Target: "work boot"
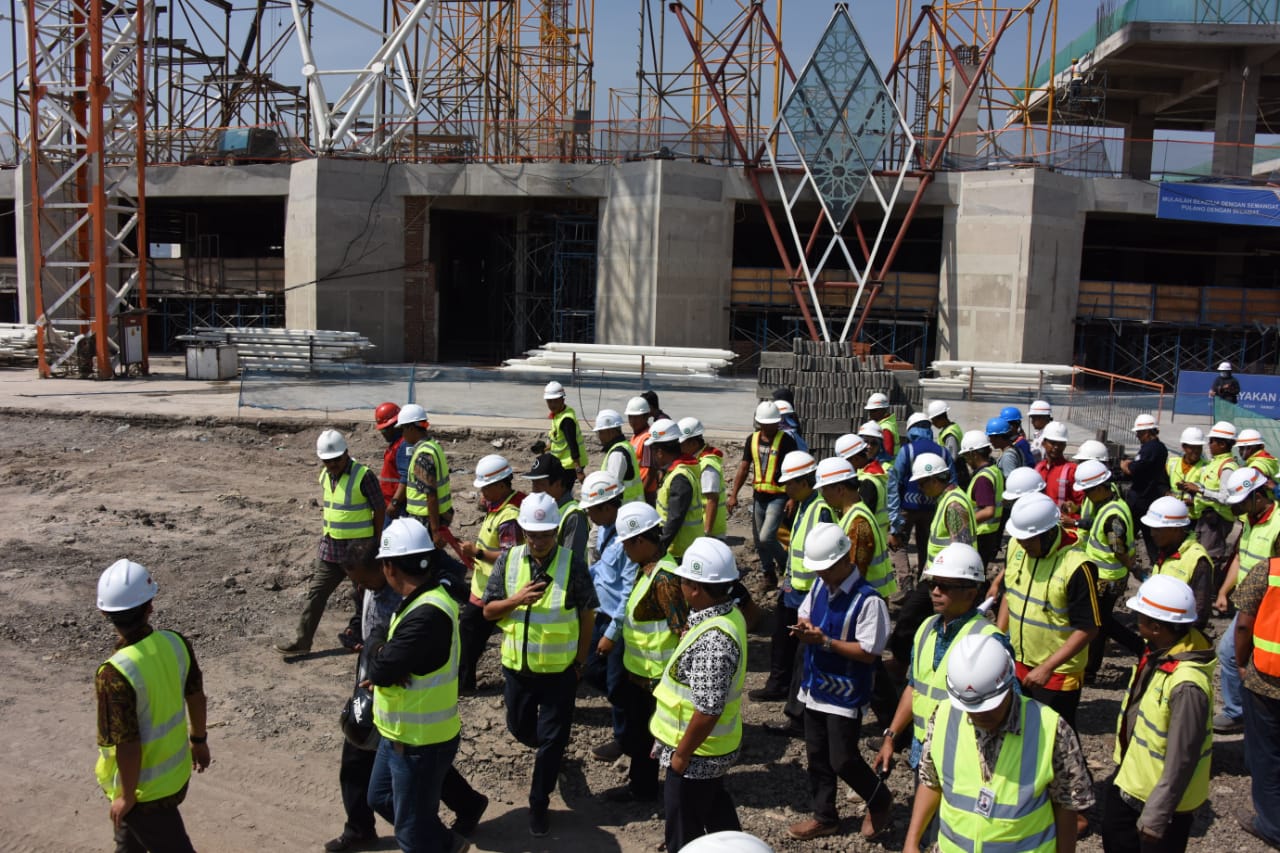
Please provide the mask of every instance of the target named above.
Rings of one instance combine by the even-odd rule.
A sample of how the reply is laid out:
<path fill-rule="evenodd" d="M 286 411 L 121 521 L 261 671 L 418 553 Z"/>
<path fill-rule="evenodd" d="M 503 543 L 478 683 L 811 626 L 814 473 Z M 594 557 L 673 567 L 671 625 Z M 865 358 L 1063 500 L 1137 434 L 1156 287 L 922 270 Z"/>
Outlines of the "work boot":
<path fill-rule="evenodd" d="M 623 751 L 621 746 L 615 738 L 610 740 L 597 746 L 592 749 L 592 756 L 597 760 L 610 763 L 617 761 L 622 756 Z"/>
<path fill-rule="evenodd" d="M 748 691 L 748 698 L 757 702 L 768 702 L 785 701 L 788 697 L 788 690 L 781 688 L 773 688 L 765 685 L 765 687 Z"/>
<path fill-rule="evenodd" d="M 545 837 L 549 832 L 549 815 L 547 806 L 531 807 L 529 818 L 529 830 L 531 835 L 535 837 Z"/>
<path fill-rule="evenodd" d="M 1213 732 L 1219 734 L 1237 734 L 1244 731 L 1244 723 L 1242 718 L 1233 718 L 1224 713 L 1220 712 L 1213 717 Z"/>
<path fill-rule="evenodd" d="M 330 853 L 341 853 L 345 851 L 371 850 L 377 848 L 377 837 L 376 832 L 370 832 L 366 834 L 356 832 L 346 826 L 340 836 L 325 843 L 324 849 Z"/>
<path fill-rule="evenodd" d="M 450 828 L 454 833 L 468 837 L 472 835 L 477 827 L 479 822 L 489 803 L 489 797 L 480 794 L 475 808 L 463 813 L 455 813 L 455 820 Z"/>
<path fill-rule="evenodd" d="M 274 645 L 274 649 L 284 657 L 298 656 L 308 654 L 311 650 L 310 645 L 305 645 L 295 640 L 295 641 L 287 643 L 278 643 Z"/>

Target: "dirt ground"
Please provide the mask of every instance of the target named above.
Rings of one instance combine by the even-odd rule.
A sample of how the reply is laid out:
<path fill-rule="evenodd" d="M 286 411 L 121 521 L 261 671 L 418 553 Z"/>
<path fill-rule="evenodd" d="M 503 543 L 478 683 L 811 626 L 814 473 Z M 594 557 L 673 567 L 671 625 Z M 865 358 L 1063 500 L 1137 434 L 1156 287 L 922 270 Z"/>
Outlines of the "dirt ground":
<path fill-rule="evenodd" d="M 344 819 L 337 784 L 340 737 L 336 712 L 351 686 L 355 658 L 339 649 L 335 638 L 349 614 L 342 594 L 335 595 L 317 638 L 317 652 L 299 660 L 283 662 L 270 645 L 291 635 L 319 531 L 313 423 L 144 420 L 14 413 L 0 415 L 0 529 L 5 530 L 4 595 L 0 597 L 0 662 L 11 688 L 0 699 L 0 797 L 0 850 L 98 850 L 110 847 L 107 803 L 94 783 L 93 669 L 111 652 L 112 628 L 94 609 L 95 578 L 113 560 L 125 555 L 150 567 L 159 584 L 154 623 L 182 631 L 192 640 L 205 674 L 213 765 L 193 780 L 183 812 L 196 845 L 203 851 L 314 850 L 339 832 Z M 584 687 L 547 839 L 535 840 L 527 834 L 525 804 L 531 755 L 505 731 L 495 640 L 480 673 L 491 689 L 462 700 L 464 735 L 457 762 L 464 775 L 493 801 L 473 841 L 483 851 L 560 850 L 568 844 L 586 852 L 657 850 L 663 826 L 657 808 L 605 805 L 594 796 L 624 780 L 624 767 L 595 762 L 588 752 L 607 735 L 608 714 L 605 700 Z M 861 803 L 844 804 L 848 835 L 803 844 L 786 840 L 786 825 L 806 816 L 808 797 L 802 742 L 765 733 L 763 722 L 780 718 L 780 705 L 747 704 L 743 756 L 728 780 L 745 827 L 781 850 L 900 850 L 912 797 L 908 772 L 900 762 L 888 784 L 896 796 L 896 828 L 884 845 L 857 838 Z M 1216 742 L 1211 800 L 1196 822 L 1192 849 L 1254 850 L 1257 844 L 1236 826 L 1233 812 L 1250 801 L 1240 736 Z M 519 465 L 526 462 L 528 437 L 501 432 L 443 432 L 461 516 L 454 531 L 473 538 L 480 517 L 469 473 L 478 457 L 499 449 Z M 1104 670 L 1101 686 L 1087 691 L 1080 715 L 1081 733 L 1099 788 L 1110 775 L 1114 724 L 1130 658 L 1117 657 Z M 764 683 L 768 649 L 767 622 L 751 642 L 748 688 Z M 383 440 L 364 423 L 351 439 L 355 458 L 378 464 Z M 743 564 L 750 566 L 749 523 L 742 511 L 729 523 Z M 1102 850 L 1095 834 L 1081 842 L 1081 851 Z"/>

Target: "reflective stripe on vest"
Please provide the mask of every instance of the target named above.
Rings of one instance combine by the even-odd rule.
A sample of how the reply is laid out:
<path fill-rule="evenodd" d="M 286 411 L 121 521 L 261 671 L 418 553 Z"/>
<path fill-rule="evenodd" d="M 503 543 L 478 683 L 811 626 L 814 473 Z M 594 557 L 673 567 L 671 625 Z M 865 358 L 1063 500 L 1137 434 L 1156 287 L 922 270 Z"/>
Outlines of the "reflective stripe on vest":
<path fill-rule="evenodd" d="M 388 643 L 393 640 L 398 626 L 408 615 L 421 606 L 432 606 L 446 614 L 452 622 L 449 657 L 445 664 L 431 673 L 411 676 L 408 686 L 374 687 L 373 700 L 373 722 L 383 737 L 400 743 L 417 746 L 448 742 L 460 733 L 460 720 L 457 709 L 459 652 L 458 605 L 441 587 L 436 587 L 415 598 L 406 609 L 392 617 L 387 636 Z"/>
<path fill-rule="evenodd" d="M 1102 505 L 1092 521 L 1084 545 L 1085 552 L 1097 568 L 1098 580 L 1112 582 L 1122 581 L 1128 576 L 1128 570 L 1115 554 L 1107 537 L 1107 528 L 1112 518 L 1119 516 L 1124 524 L 1124 539 L 1127 549 L 1131 550 L 1134 543 L 1134 526 L 1131 512 L 1127 504 L 1121 500 L 1113 499 Z"/>
<path fill-rule="evenodd" d="M 1004 475 L 997 465 L 989 464 L 974 472 L 974 475 L 969 484 L 967 493 L 975 512 L 975 537 L 994 533 L 1000 530 L 1004 508 L 1002 495 L 1004 491 Z M 978 506 L 974 494 L 975 487 L 981 478 L 990 481 L 993 489 L 994 501 L 994 514 L 992 518 L 982 522 L 976 522 L 976 513 Z"/>
<path fill-rule="evenodd" d="M 359 463 L 352 462 L 349 470 L 343 473 L 335 483 L 325 470 L 320 471 L 319 482 L 322 488 L 323 533 L 336 540 L 370 538 L 375 536 L 373 521 L 374 513 L 360 486 L 365 476 L 369 474 L 368 469 Z"/>
<path fill-rule="evenodd" d="M 739 655 L 738 665 L 727 695 L 725 705 L 711 733 L 695 751 L 695 755 L 705 757 L 731 754 L 740 747 L 742 735 L 741 707 L 747 655 L 745 622 L 738 608 L 734 606 L 728 614 L 706 619 L 686 632 L 673 654 L 654 693 L 656 707 L 650 722 L 650 733 L 660 742 L 672 748 L 677 746 L 695 711 L 690 688 L 677 680 L 676 673 L 681 657 L 700 636 L 710 630 L 721 630 L 730 636 L 738 647 Z"/>
<path fill-rule="evenodd" d="M 946 684 L 947 661 L 952 650 L 960 639 L 969 634 L 997 635 L 1001 632 L 991 621 L 980 614 L 975 613 L 960 627 L 936 668 L 933 663 L 939 632 L 937 628 L 941 615 L 935 615 L 926 620 L 916 632 L 908 682 L 913 691 L 912 699 L 913 733 L 916 741 L 923 743 L 926 734 L 927 722 L 941 703 L 949 699 Z"/>
<path fill-rule="evenodd" d="M 789 555 L 787 571 L 790 581 L 790 588 L 796 592 L 806 592 L 812 588 L 816 576 L 815 572 L 806 569 L 803 564 L 805 543 L 808 534 L 817 522 L 821 510 L 826 509 L 830 512 L 830 507 L 815 490 L 810 497 L 806 505 L 797 510 L 797 515 L 791 531 L 789 545 Z"/>
<path fill-rule="evenodd" d="M 576 499 L 571 498 L 559 507 L 560 517 L 557 529 L 557 543 L 565 546 L 566 525 L 571 518 L 577 517 L 580 525 L 589 525 L 586 510 L 582 508 Z"/>
<path fill-rule="evenodd" d="M 668 519 L 668 507 L 671 486 L 680 476 L 688 480 L 691 490 L 690 505 L 686 511 L 679 530 L 668 547 L 668 553 L 677 558 L 681 557 L 692 542 L 703 534 L 703 526 L 704 504 L 699 477 L 699 469 L 696 465 L 685 462 L 678 462 L 664 477 L 657 493 L 656 508 L 664 527 Z"/>
<path fill-rule="evenodd" d="M 951 422 L 938 433 L 937 439 L 937 443 L 945 447 L 945 440 L 949 437 L 953 439 L 958 453 L 963 437 L 963 432 L 961 428 L 957 423 Z"/>
<path fill-rule="evenodd" d="M 719 476 L 719 488 L 715 515 L 712 523 L 711 536 L 720 537 L 725 536 L 727 529 L 726 485 L 724 474 L 723 457 L 711 448 L 705 448 L 698 457 L 700 473 L 713 468 Z"/>
<path fill-rule="evenodd" d="M 1254 646 L 1252 656 L 1253 664 L 1259 673 L 1275 678 L 1280 677 L 1280 558 L 1271 558 L 1269 562 L 1268 586 L 1256 616 L 1253 629 L 1254 637 Z"/>
<path fill-rule="evenodd" d="M 885 537 L 877 525 L 875 517 L 864 503 L 859 500 L 848 509 L 840 519 L 840 525 L 847 535 L 851 533 L 854 519 L 862 518 L 871 529 L 874 542 L 874 553 L 869 565 L 857 567 L 868 583 L 882 596 L 887 598 L 898 591 L 896 574 L 891 563 Z"/>
<path fill-rule="evenodd" d="M 976 527 L 973 505 L 964 491 L 957 488 L 948 487 L 947 491 L 940 497 L 930 526 L 930 533 L 927 549 L 927 560 L 930 565 L 933 560 L 942 550 L 953 542 L 953 533 L 947 526 L 947 511 L 953 505 L 959 506 L 967 513 L 968 530 L 972 536 Z"/>
<path fill-rule="evenodd" d="M 669 571 L 676 566 L 675 561 L 666 556 L 656 564 L 648 574 L 640 573 L 628 597 L 622 630 L 623 644 L 623 664 L 627 671 L 651 680 L 660 678 L 679 642 L 679 637 L 672 632 L 666 619 L 639 621 L 634 618 L 635 610 L 649 592 L 655 575 L 660 571 Z"/>
<path fill-rule="evenodd" d="M 1214 456 L 1207 464 L 1201 473 L 1199 482 L 1205 489 L 1216 491 L 1223 489 L 1230 473 L 1239 467 L 1235 459 L 1229 452 Z M 1198 517 L 1207 509 L 1213 510 L 1229 522 L 1234 522 L 1235 518 L 1230 506 L 1206 499 L 1197 495 L 1194 500 L 1194 514 Z"/>
<path fill-rule="evenodd" d="M 1268 511 L 1268 516 L 1259 524 L 1252 524 L 1246 516 L 1244 523 L 1244 528 L 1239 543 L 1239 570 L 1237 580 L 1237 585 L 1245 578 L 1250 570 L 1265 563 L 1271 558 L 1277 536 L 1280 535 L 1280 511 L 1273 505 Z"/>
<path fill-rule="evenodd" d="M 891 451 L 892 455 L 896 455 L 901 446 L 901 437 L 899 431 L 897 418 L 895 414 L 891 412 L 888 416 L 878 422 L 878 426 L 884 431 L 889 432 L 892 442 L 892 447 L 883 448 L 887 451 Z"/>
<path fill-rule="evenodd" d="M 501 650 L 501 664 L 511 670 L 541 673 L 560 673 L 572 665 L 577 653 L 579 634 L 579 611 L 566 607 L 567 587 L 571 563 L 571 553 L 567 548 L 557 547 L 551 566 L 546 570 L 548 585 L 542 597 L 535 604 L 518 607 L 498 623 L 504 635 Z M 526 546 L 520 545 L 508 552 L 504 575 L 505 594 L 510 598 L 533 578 L 532 569 Z"/>
<path fill-rule="evenodd" d="M 641 470 L 635 449 L 625 438 L 621 438 L 606 450 L 602 461 L 600 471 L 608 471 L 609 458 L 613 453 L 618 452 L 623 453 L 627 460 L 627 468 L 631 473 L 631 478 L 623 481 L 623 503 L 642 499 L 644 495 L 644 485 L 640 474 Z"/>
<path fill-rule="evenodd" d="M 890 519 L 887 506 L 887 474 L 870 474 L 860 470 L 857 475 L 859 480 L 865 482 L 871 482 L 877 494 L 876 508 L 874 512 L 875 519 L 882 533 L 887 537 L 890 527 Z"/>
<path fill-rule="evenodd" d="M 441 516 L 452 508 L 449 468 L 442 448 L 434 440 L 424 439 L 414 446 L 410 459 L 406 480 L 406 509 L 409 514 L 424 519 L 429 516 L 428 492 L 418 488 L 421 483 L 414 476 L 419 455 L 431 454 L 436 476 L 435 493 L 437 500 L 437 511 Z"/>
<path fill-rule="evenodd" d="M 191 664 L 190 654 L 179 635 L 169 631 L 154 630 L 148 636 L 115 652 L 103 666 L 113 666 L 133 687 L 142 754 L 136 794 L 138 802 L 149 802 L 173 795 L 187 783 L 191 774 L 191 757 L 186 724 L 185 687 Z M 115 746 L 100 747 L 95 773 L 98 783 L 108 798 L 115 799 L 121 795 Z"/>
<path fill-rule="evenodd" d="M 1010 540 L 1006 574 L 1007 598 L 1010 616 L 1008 633 L 1018 661 L 1033 668 L 1048 660 L 1063 644 L 1074 630 L 1069 623 L 1067 589 L 1069 580 L 1088 558 L 1077 545 L 1056 549 L 1047 557 L 1031 558 L 1016 540 Z M 1067 674 L 1084 672 L 1088 651 L 1087 644 L 1076 655 L 1059 665 L 1054 672 Z"/>
<path fill-rule="evenodd" d="M 572 419 L 576 422 L 576 414 L 573 408 L 566 405 L 560 412 L 552 416 L 552 425 L 549 431 L 549 443 L 548 452 L 557 458 L 565 470 L 578 469 L 585 469 L 588 463 L 588 456 L 580 425 L 577 431 L 578 455 L 576 459 L 570 455 L 568 441 L 563 430 L 563 424 L 566 419 Z"/>
<path fill-rule="evenodd" d="M 519 509 L 513 502 L 517 493 L 511 492 L 498 508 L 488 511 L 481 524 L 477 537 L 478 541 L 488 550 L 499 550 L 501 546 L 499 535 L 500 528 L 504 524 L 518 520 Z M 478 600 L 482 599 L 494 564 L 478 557 L 474 561 L 474 567 L 470 590 L 471 595 Z"/>
<path fill-rule="evenodd" d="M 1020 734 L 1006 733 L 990 779 L 983 780 L 973 725 L 963 712 L 953 709 L 949 702 L 939 704 L 932 750 L 943 788 L 939 810 L 940 827 L 939 848 L 946 853 L 1054 853 L 1057 844 L 1053 807 L 1047 792 L 1053 777 L 1052 756 L 1056 739 L 1058 714 L 1045 706 L 1017 696 L 1015 710 L 1021 717 Z M 993 802 L 979 813 L 979 799 L 985 788 L 993 794 Z"/>
<path fill-rule="evenodd" d="M 1207 560 L 1212 567 L 1212 560 L 1207 551 L 1191 534 L 1185 539 L 1176 552 L 1153 567 L 1153 574 L 1166 574 L 1191 586 L 1195 570 L 1200 560 Z"/>
<path fill-rule="evenodd" d="M 1204 460 L 1200 459 L 1184 473 L 1182 456 L 1169 458 L 1166 464 L 1166 469 L 1171 485 L 1171 493 L 1176 495 L 1179 491 L 1178 487 L 1182 482 L 1198 483 L 1205 466 Z"/>
<path fill-rule="evenodd" d="M 760 441 L 761 433 L 757 431 L 753 433 L 750 442 L 750 448 L 753 467 L 753 491 L 757 493 L 780 494 L 785 493 L 785 487 L 777 483 L 777 472 L 780 465 L 779 451 L 783 434 L 780 429 L 775 435 L 768 447 L 769 453 L 767 463 L 762 463 L 760 452 Z"/>

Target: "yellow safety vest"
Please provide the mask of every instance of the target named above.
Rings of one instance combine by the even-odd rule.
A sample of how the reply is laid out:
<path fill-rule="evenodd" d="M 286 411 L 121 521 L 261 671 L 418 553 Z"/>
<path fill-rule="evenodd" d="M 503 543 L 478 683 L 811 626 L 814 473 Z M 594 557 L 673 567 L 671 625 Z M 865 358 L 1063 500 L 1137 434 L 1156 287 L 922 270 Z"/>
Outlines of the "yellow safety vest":
<path fill-rule="evenodd" d="M 501 662 L 507 669 L 539 673 L 561 673 L 573 664 L 577 654 L 579 634 L 579 613 L 566 603 L 571 562 L 571 551 L 558 546 L 546 575 L 548 585 L 542 597 L 535 604 L 518 607 L 499 622 L 503 635 Z M 532 569 L 526 545 L 520 545 L 508 551 L 504 575 L 505 595 L 510 598 L 533 578 Z"/>
<path fill-rule="evenodd" d="M 154 630 L 142 640 L 119 649 L 102 666 L 113 666 L 131 685 L 135 693 L 142 753 L 141 770 L 135 794 L 138 802 L 148 802 L 174 795 L 186 785 L 191 775 L 191 758 L 186 721 L 185 688 L 192 658 L 179 635 L 169 631 Z M 115 799 L 121 795 L 115 745 L 100 748 L 95 772 L 98 783 L 108 798 Z"/>
<path fill-rule="evenodd" d="M 1059 715 L 1048 707 L 1024 697 L 1015 697 L 1010 713 L 1021 714 L 1020 734 L 1006 733 L 990 779 L 983 780 L 973 724 L 965 713 L 954 709 L 948 701 L 940 704 L 935 722 L 932 751 L 942 784 L 942 797 L 939 809 L 939 849 L 945 853 L 1055 853 L 1057 846 L 1053 807 L 1047 789 L 1054 776 L 1052 761 Z M 991 804 L 982 802 L 988 796 Z"/>
<path fill-rule="evenodd" d="M 701 635 L 711 630 L 721 630 L 728 634 L 738 646 L 739 656 L 738 665 L 724 707 L 711 733 L 695 751 L 696 756 L 715 756 L 731 754 L 740 747 L 742 736 L 741 706 L 747 659 L 746 626 L 742 615 L 736 606 L 725 615 L 706 619 L 687 631 L 677 646 L 654 693 L 656 707 L 650 722 L 650 732 L 659 742 L 674 748 L 678 745 L 695 711 L 690 687 L 676 679 L 676 672 L 680 658 Z"/>
<path fill-rule="evenodd" d="M 1247 465 L 1254 468 L 1262 473 L 1268 478 L 1275 481 L 1280 473 L 1280 460 L 1269 454 L 1265 449 L 1257 452 L 1247 460 Z"/>
<path fill-rule="evenodd" d="M 876 507 L 874 514 L 877 524 L 883 534 L 887 537 L 890 529 L 890 519 L 887 506 L 887 483 L 888 477 L 887 473 L 881 474 L 868 473 L 863 469 L 858 471 L 857 476 L 859 481 L 871 483 L 876 491 L 877 497 Z"/>
<path fill-rule="evenodd" d="M 1128 576 L 1128 570 L 1113 551 L 1106 534 L 1106 529 L 1113 517 L 1119 516 L 1124 524 L 1124 539 L 1127 548 L 1131 551 L 1134 543 L 1134 524 L 1129 506 L 1122 500 L 1112 499 L 1103 504 L 1092 520 L 1084 545 L 1084 550 L 1090 560 L 1096 567 L 1099 581 L 1116 582 L 1122 581 Z"/>
<path fill-rule="evenodd" d="M 518 519 L 519 509 L 513 502 L 517 494 L 513 491 L 496 509 L 489 510 L 482 521 L 477 538 L 487 551 L 500 549 L 499 530 L 502 525 Z M 470 591 L 472 596 L 478 600 L 482 599 L 494 564 L 478 557 L 474 561 L 474 565 Z"/>
<path fill-rule="evenodd" d="M 459 663 L 458 604 L 439 586 L 419 595 L 402 611 L 391 618 L 387 638 L 388 642 L 392 641 L 398 626 L 406 616 L 421 606 L 433 606 L 448 615 L 452 623 L 448 661 L 433 672 L 422 675 L 412 674 L 408 686 L 373 687 L 373 714 L 374 724 L 382 736 L 392 741 L 417 746 L 444 743 L 458 736 L 460 729 L 458 710 L 458 669 Z"/>
<path fill-rule="evenodd" d="M 1004 475 L 997 465 L 989 464 L 975 471 L 967 489 L 967 493 L 976 515 L 977 505 L 974 495 L 975 486 L 981 478 L 991 481 L 994 493 L 994 514 L 992 518 L 984 522 L 976 523 L 975 537 L 997 532 L 1001 526 L 1004 509 L 1003 495 L 1004 489 Z"/>
<path fill-rule="evenodd" d="M 681 558 L 685 551 L 703 532 L 704 501 L 702 496 L 698 465 L 685 462 L 678 462 L 666 473 L 658 490 L 655 507 L 664 526 L 668 521 L 668 506 L 671 486 L 679 476 L 687 479 L 691 488 L 691 500 L 675 538 L 668 547 L 668 553 L 675 558 Z"/>
<path fill-rule="evenodd" d="M 957 423 L 951 422 L 938 433 L 937 439 L 937 443 L 941 446 L 945 447 L 945 439 L 949 437 L 953 438 L 958 450 L 962 443 L 963 437 L 963 430 Z"/>
<path fill-rule="evenodd" d="M 1274 503 L 1261 523 L 1252 524 L 1246 515 L 1244 519 L 1243 531 L 1239 543 L 1239 570 L 1237 578 L 1237 586 L 1252 569 L 1267 563 L 1272 554 L 1277 536 L 1280 535 L 1280 514 Z"/>
<path fill-rule="evenodd" d="M 588 524 L 588 518 L 586 512 L 580 505 L 576 499 L 571 498 L 559 507 L 560 517 L 557 529 L 557 538 L 558 544 L 564 545 L 565 530 L 567 522 L 573 517 L 578 517 L 580 524 L 584 525 Z"/>
<path fill-rule="evenodd" d="M 760 494 L 785 494 L 785 487 L 777 483 L 777 471 L 780 465 L 779 450 L 784 432 L 778 430 L 768 447 L 768 462 L 762 461 L 760 450 L 761 433 L 757 431 L 753 433 L 750 442 L 750 449 L 753 466 L 753 492 Z"/>
<path fill-rule="evenodd" d="M 1069 623 L 1067 583 L 1089 558 L 1077 543 L 1067 547 L 1056 547 L 1049 556 L 1032 559 L 1017 540 L 1013 538 L 1009 544 L 1005 577 L 1010 617 L 1008 633 L 1018 661 L 1033 668 L 1044 662 L 1062 646 L 1074 630 Z M 1065 674 L 1082 673 L 1085 668 L 1088 651 L 1087 645 L 1075 655 L 1058 666 L 1054 672 Z"/>
<path fill-rule="evenodd" d="M 897 451 L 901 449 L 901 443 L 896 415 L 891 412 L 887 417 L 879 421 L 878 425 L 883 430 L 889 431 L 893 440 L 893 451 L 892 456 L 896 456 Z"/>
<path fill-rule="evenodd" d="M 1207 560 L 1212 567 L 1212 559 L 1205 548 L 1198 542 L 1193 534 L 1189 534 L 1177 551 L 1164 560 L 1156 563 L 1152 570 L 1153 574 L 1166 574 L 1179 580 L 1191 586 L 1195 570 L 1200 560 Z"/>
<path fill-rule="evenodd" d="M 640 621 L 635 618 L 634 614 L 637 607 L 649 592 L 655 575 L 661 571 L 671 572 L 677 565 L 675 560 L 668 555 L 664 555 L 648 574 L 638 576 L 628 597 L 622 630 L 623 644 L 623 663 L 627 671 L 651 680 L 661 677 L 679 642 L 679 637 L 671 631 L 666 619 Z"/>
<path fill-rule="evenodd" d="M 727 529 L 726 486 L 724 471 L 723 457 L 712 448 L 705 448 L 698 457 L 700 473 L 713 468 L 719 476 L 719 488 L 716 513 L 713 519 L 710 535 L 716 537 L 722 537 L 726 535 Z"/>
<path fill-rule="evenodd" d="M 1206 464 L 1203 458 L 1197 461 L 1191 468 L 1184 471 L 1184 463 L 1181 456 L 1169 458 L 1166 464 L 1166 469 L 1171 485 L 1171 493 L 1176 495 L 1180 494 L 1178 487 L 1182 482 L 1199 483 L 1201 475 Z"/>
<path fill-rule="evenodd" d="M 429 517 L 428 493 L 417 488 L 414 473 L 419 456 L 423 454 L 431 454 L 436 474 L 436 483 L 435 490 L 438 514 L 442 515 L 452 509 L 449 467 L 443 451 L 436 441 L 425 439 L 415 445 L 410 460 L 406 480 L 406 509 L 409 515 L 425 520 Z"/>
<path fill-rule="evenodd" d="M 1222 489 L 1231 472 L 1235 471 L 1239 466 L 1231 453 L 1223 453 L 1215 456 L 1209 461 L 1201 473 L 1199 482 L 1204 488 L 1216 491 Z M 1230 506 L 1211 501 L 1197 495 L 1194 500 L 1193 514 L 1198 518 L 1202 515 L 1205 509 L 1211 509 L 1229 522 L 1234 522 L 1235 518 Z"/>
<path fill-rule="evenodd" d="M 844 513 L 840 520 L 840 525 L 847 535 L 851 533 L 854 518 L 862 518 L 869 524 L 874 540 L 874 553 L 870 565 L 857 567 L 870 586 L 886 599 L 898 591 L 896 576 L 890 559 L 885 536 L 879 528 L 875 517 L 863 501 L 858 500 Z"/>
<path fill-rule="evenodd" d="M 804 505 L 797 510 L 797 516 L 792 528 L 789 543 L 789 555 L 787 572 L 791 589 L 796 592 L 806 592 L 812 588 L 817 573 L 804 568 L 805 541 L 808 534 L 817 523 L 819 515 L 824 508 L 830 512 L 830 507 L 817 491 L 814 491 Z"/>
<path fill-rule="evenodd" d="M 1145 803 L 1163 774 L 1167 751 L 1172 694 L 1181 684 L 1191 684 L 1202 690 L 1208 698 L 1208 708 L 1213 709 L 1213 678 L 1217 660 L 1211 659 L 1202 663 L 1187 660 L 1177 661 L 1170 672 L 1162 666 L 1156 667 L 1141 697 L 1133 731 L 1129 733 L 1127 749 L 1122 753 L 1118 735 L 1113 756 L 1120 768 L 1114 782 L 1119 789 Z M 1212 724 L 1207 719 L 1199 759 L 1195 771 L 1176 808 L 1176 812 L 1188 812 L 1200 806 L 1208 799 L 1212 748 Z M 1181 652 L 1211 649 L 1210 644 L 1199 631 L 1194 629 L 1168 652 L 1169 657 Z M 1132 696 L 1132 688 L 1139 669 L 1135 665 L 1118 719 L 1117 732 L 1123 727 Z"/>
<path fill-rule="evenodd" d="M 644 485 L 640 475 L 640 465 L 634 448 L 625 438 L 621 438 L 605 451 L 602 461 L 600 471 L 608 471 L 608 460 L 610 455 L 616 451 L 622 451 L 627 457 L 631 477 L 622 483 L 624 503 L 643 499 L 644 493 Z"/>
<path fill-rule="evenodd" d="M 936 668 L 933 663 L 939 633 L 937 629 L 941 616 L 936 614 L 925 621 L 916 632 L 909 676 L 909 684 L 913 691 L 912 699 L 913 733 L 916 740 L 923 743 L 926 733 L 927 722 L 941 703 L 948 701 L 949 697 L 946 687 L 947 662 L 951 652 L 962 638 L 972 633 L 994 636 L 1000 634 L 998 627 L 981 613 L 972 613 L 957 632 Z"/>
<path fill-rule="evenodd" d="M 948 508 L 953 505 L 959 506 L 966 512 L 968 528 L 971 534 L 976 534 L 976 524 L 973 505 L 965 491 L 958 488 L 948 488 L 939 499 L 931 522 L 929 540 L 927 546 L 927 562 L 931 565 L 934 558 L 945 548 L 953 542 L 952 533 L 947 526 L 946 517 Z"/>
<path fill-rule="evenodd" d="M 340 476 L 335 484 L 325 469 L 320 472 L 319 481 L 322 487 L 323 533 L 336 541 L 374 537 L 374 511 L 360 488 L 365 476 L 369 474 L 368 469 L 359 463 L 352 462 L 350 468 Z"/>
<path fill-rule="evenodd" d="M 572 419 L 576 422 L 576 414 L 573 408 L 566 405 L 564 409 L 552 416 L 552 425 L 549 431 L 549 453 L 557 458 L 565 470 L 578 469 L 585 469 L 588 463 L 588 456 L 581 428 L 578 429 L 578 455 L 576 459 L 570 455 L 568 442 L 564 433 L 563 424 L 566 419 Z"/>

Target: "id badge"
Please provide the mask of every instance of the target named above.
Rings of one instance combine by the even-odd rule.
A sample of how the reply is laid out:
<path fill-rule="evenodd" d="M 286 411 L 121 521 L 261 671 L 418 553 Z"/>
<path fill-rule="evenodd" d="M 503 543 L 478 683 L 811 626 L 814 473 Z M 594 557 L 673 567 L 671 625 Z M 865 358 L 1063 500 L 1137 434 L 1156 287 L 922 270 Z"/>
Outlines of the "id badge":
<path fill-rule="evenodd" d="M 995 801 L 995 792 L 989 788 L 983 787 L 980 791 L 975 804 L 975 812 L 980 815 L 986 818 L 990 818 L 994 809 Z"/>

